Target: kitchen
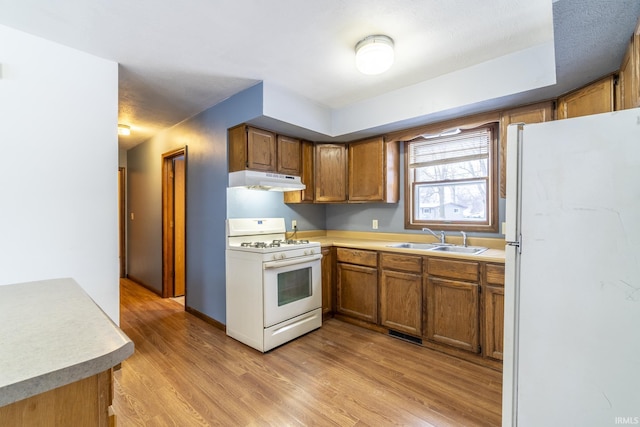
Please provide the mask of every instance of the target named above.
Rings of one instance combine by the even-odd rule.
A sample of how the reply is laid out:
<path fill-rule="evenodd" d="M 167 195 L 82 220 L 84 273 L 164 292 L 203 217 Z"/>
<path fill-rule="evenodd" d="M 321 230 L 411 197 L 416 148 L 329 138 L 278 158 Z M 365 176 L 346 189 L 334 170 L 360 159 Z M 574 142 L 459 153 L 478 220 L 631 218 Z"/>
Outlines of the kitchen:
<path fill-rule="evenodd" d="M 254 86 L 193 118 L 130 150 L 127 156 L 130 189 L 129 211 L 136 214 L 130 225 L 130 274 L 153 286 L 159 282 L 159 232 L 148 225 L 158 222 L 158 181 L 151 178 L 157 175 L 158 160 L 161 154 L 174 148 L 177 143 L 189 146 L 189 185 L 188 254 L 199 254 L 190 256 L 188 266 L 187 305 L 222 323 L 225 317 L 224 296 L 224 255 L 225 237 L 224 222 L 226 218 L 246 216 L 253 210 L 245 206 L 261 206 L 260 214 L 266 217 L 284 217 L 288 222 L 296 218 L 299 230 L 340 230 L 369 231 L 372 219 L 378 219 L 381 232 L 402 230 L 402 209 L 397 205 L 373 205 L 369 206 L 337 205 L 287 206 L 280 201 L 282 195 L 231 190 L 227 191 L 227 165 L 223 146 L 226 141 L 227 129 L 236 124 L 254 119 L 263 108 L 262 99 L 281 94 L 267 82 Z M 202 135 L 216 142 L 218 149 L 212 150 Z M 220 200 L 226 200 L 226 211 L 220 209 Z M 6 67 L 5 76 L 11 70 Z"/>

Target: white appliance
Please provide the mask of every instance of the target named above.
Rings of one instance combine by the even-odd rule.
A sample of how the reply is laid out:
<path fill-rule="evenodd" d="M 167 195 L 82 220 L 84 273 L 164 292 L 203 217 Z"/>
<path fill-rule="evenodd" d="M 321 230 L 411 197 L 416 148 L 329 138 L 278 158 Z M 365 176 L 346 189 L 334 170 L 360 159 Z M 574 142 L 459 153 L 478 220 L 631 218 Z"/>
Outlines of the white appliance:
<path fill-rule="evenodd" d="M 539 124 L 511 126 L 508 130 L 506 241 L 505 320 L 503 394 L 503 426 L 609 426 L 625 424 L 640 424 L 640 108 Z"/>
<path fill-rule="evenodd" d="M 226 275 L 226 331 L 228 335 L 260 351 L 265 352 L 320 327 L 322 323 L 322 313 L 321 248 L 319 243 L 306 240 L 286 240 L 284 218 L 243 218 L 227 220 Z"/>
<path fill-rule="evenodd" d="M 252 189 L 272 191 L 294 191 L 303 190 L 307 187 L 301 181 L 301 177 L 297 176 L 280 174 L 271 172 L 248 170 L 242 170 L 229 173 L 229 187 L 242 187 Z"/>

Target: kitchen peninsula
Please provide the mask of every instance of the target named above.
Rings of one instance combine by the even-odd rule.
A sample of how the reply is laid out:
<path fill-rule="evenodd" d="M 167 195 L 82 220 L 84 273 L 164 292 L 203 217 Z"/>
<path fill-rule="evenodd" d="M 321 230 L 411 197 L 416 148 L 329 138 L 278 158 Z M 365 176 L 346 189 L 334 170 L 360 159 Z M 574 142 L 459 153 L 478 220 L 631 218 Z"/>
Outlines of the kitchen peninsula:
<path fill-rule="evenodd" d="M 0 286 L 0 335 L 2 343 L 0 347 L 0 424 L 17 426 L 40 425 L 44 420 L 48 420 L 46 425 L 93 425 L 100 426 L 113 425 L 116 416 L 111 411 L 112 391 L 112 368 L 131 355 L 134 350 L 133 342 L 114 324 L 73 279 L 63 278 Z"/>

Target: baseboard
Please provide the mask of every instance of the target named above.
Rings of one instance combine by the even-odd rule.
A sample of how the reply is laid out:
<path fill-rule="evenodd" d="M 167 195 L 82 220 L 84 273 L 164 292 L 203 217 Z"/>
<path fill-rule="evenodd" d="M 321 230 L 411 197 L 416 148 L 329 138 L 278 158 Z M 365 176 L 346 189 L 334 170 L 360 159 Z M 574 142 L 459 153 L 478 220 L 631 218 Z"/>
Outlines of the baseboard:
<path fill-rule="evenodd" d="M 162 297 L 161 292 L 161 290 L 156 289 L 151 286 L 147 284 L 143 281 L 139 279 L 134 276 L 127 274 L 127 279 L 134 282 L 139 285 L 149 290 L 155 294 L 161 297 Z"/>
<path fill-rule="evenodd" d="M 185 306 L 185 311 L 195 316 L 218 329 L 226 333 L 226 325 L 218 321 L 199 311 L 189 306 Z"/>

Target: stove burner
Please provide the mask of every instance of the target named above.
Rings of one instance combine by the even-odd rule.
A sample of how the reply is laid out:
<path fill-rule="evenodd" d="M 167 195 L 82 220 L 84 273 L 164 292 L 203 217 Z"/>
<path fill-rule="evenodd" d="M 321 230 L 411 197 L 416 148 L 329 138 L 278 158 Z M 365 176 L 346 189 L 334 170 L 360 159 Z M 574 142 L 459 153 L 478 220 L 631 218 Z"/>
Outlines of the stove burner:
<path fill-rule="evenodd" d="M 290 239 L 285 242 L 288 244 L 294 245 L 305 244 L 309 244 L 309 240 L 296 240 Z"/>

